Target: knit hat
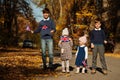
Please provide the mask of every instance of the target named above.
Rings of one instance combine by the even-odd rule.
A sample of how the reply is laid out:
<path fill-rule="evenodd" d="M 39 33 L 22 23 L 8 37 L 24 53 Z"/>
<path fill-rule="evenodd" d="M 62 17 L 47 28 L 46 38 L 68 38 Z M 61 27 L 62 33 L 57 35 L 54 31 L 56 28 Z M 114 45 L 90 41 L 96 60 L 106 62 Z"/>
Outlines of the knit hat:
<path fill-rule="evenodd" d="M 62 32 L 62 35 L 69 35 L 68 28 L 64 28 Z"/>
<path fill-rule="evenodd" d="M 79 42 L 80 41 L 84 43 L 88 42 L 87 41 L 87 40 L 86 36 L 83 36 L 79 38 Z"/>

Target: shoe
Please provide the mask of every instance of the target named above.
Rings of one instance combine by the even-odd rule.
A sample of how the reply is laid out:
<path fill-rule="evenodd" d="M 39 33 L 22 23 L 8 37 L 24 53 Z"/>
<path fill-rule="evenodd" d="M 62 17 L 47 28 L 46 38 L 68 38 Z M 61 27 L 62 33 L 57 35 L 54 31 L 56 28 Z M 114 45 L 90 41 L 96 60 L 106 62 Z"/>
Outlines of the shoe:
<path fill-rule="evenodd" d="M 103 70 L 103 74 L 106 75 L 107 75 L 107 70 Z"/>
<path fill-rule="evenodd" d="M 65 73 L 65 68 L 62 68 L 62 73 Z"/>
<path fill-rule="evenodd" d="M 69 67 L 66 67 L 66 72 L 69 73 L 70 71 L 69 72 Z"/>
<path fill-rule="evenodd" d="M 43 69 L 46 70 L 47 70 L 47 65 L 43 65 Z"/>
<path fill-rule="evenodd" d="M 80 72 L 80 68 L 76 68 L 76 72 L 74 73 L 78 74 Z"/>
<path fill-rule="evenodd" d="M 64 72 L 62 69 L 62 73 L 65 73 L 65 69 Z"/>
<path fill-rule="evenodd" d="M 74 73 L 78 74 L 80 72 L 77 71 Z"/>
<path fill-rule="evenodd" d="M 82 68 L 82 73 L 85 73 L 85 68 Z"/>
<path fill-rule="evenodd" d="M 91 74 L 95 74 L 96 72 L 96 70 L 94 69 L 92 69 Z"/>

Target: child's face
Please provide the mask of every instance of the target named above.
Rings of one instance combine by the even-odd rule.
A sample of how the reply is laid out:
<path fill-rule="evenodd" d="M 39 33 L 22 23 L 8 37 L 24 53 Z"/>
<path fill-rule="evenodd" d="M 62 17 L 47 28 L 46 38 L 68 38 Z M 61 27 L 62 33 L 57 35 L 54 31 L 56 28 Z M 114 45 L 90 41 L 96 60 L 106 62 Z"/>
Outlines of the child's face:
<path fill-rule="evenodd" d="M 43 13 L 43 17 L 46 19 L 49 17 L 49 13 Z"/>
<path fill-rule="evenodd" d="M 95 23 L 95 28 L 98 29 L 100 28 L 101 24 L 99 21 Z"/>
<path fill-rule="evenodd" d="M 80 41 L 79 40 L 79 45 L 84 45 L 84 43 Z"/>

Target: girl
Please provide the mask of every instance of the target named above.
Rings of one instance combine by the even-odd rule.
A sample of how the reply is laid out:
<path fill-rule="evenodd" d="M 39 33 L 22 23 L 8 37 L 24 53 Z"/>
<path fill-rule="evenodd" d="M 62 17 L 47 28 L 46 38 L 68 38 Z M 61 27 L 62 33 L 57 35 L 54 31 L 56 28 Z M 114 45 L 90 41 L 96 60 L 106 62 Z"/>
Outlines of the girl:
<path fill-rule="evenodd" d="M 76 54 L 75 53 L 76 59 L 75 63 L 76 67 L 76 73 L 77 73 L 81 72 L 79 71 L 81 66 L 84 67 L 82 69 L 82 73 L 85 73 L 85 67 L 84 62 L 86 62 L 88 57 L 88 49 L 86 45 L 85 45 L 87 41 L 87 39 L 85 35 L 79 38 L 79 44 Z"/>
<path fill-rule="evenodd" d="M 62 72 L 66 72 L 69 73 L 69 61 L 72 57 L 72 50 L 73 42 L 71 38 L 69 36 L 68 28 L 65 28 L 64 30 L 63 28 L 62 35 L 60 38 L 60 40 L 58 44 L 58 45 L 61 49 L 61 54 L 62 68 Z"/>

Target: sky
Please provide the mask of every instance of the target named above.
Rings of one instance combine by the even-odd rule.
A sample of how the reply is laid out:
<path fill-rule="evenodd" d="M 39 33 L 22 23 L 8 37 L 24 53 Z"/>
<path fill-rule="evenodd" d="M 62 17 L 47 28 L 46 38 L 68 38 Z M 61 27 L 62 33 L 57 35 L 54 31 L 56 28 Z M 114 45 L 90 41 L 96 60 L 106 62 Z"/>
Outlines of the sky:
<path fill-rule="evenodd" d="M 36 21 L 36 22 L 40 22 L 43 18 L 43 16 L 42 11 L 45 5 L 40 5 L 42 6 L 38 7 L 37 4 L 33 3 L 32 0 L 26 0 L 27 3 L 28 1 L 29 6 L 32 10 L 32 14 Z M 39 1 L 41 0 L 37 0 Z"/>
<path fill-rule="evenodd" d="M 32 14 L 36 21 L 36 22 L 40 22 L 43 18 L 43 16 L 42 11 L 45 6 L 44 4 L 38 7 L 37 5 L 41 0 L 25 0 L 29 5 L 29 6 L 32 10 Z M 2 4 L 4 0 L 0 0 L 0 1 Z M 37 2 L 35 3 L 33 3 L 33 1 Z M 21 10 L 20 12 L 22 12 Z"/>

